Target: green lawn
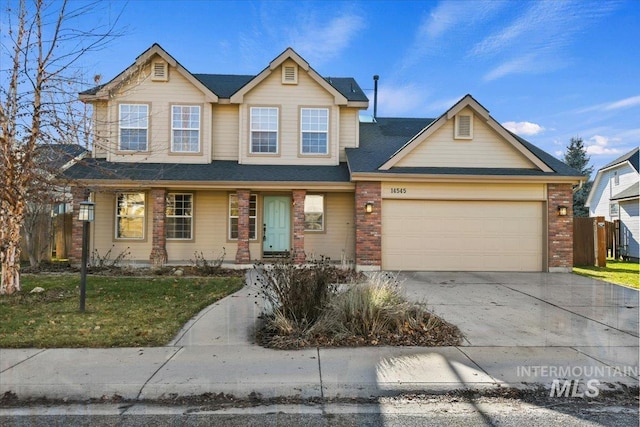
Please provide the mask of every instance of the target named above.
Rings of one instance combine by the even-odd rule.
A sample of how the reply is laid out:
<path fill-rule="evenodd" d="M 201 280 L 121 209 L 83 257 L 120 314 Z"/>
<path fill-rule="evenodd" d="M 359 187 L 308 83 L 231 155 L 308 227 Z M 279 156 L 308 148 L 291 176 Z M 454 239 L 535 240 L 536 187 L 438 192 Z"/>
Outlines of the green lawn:
<path fill-rule="evenodd" d="M 206 306 L 240 289 L 243 284 L 243 277 L 117 277 L 89 276 L 87 280 L 86 311 L 79 314 L 79 274 L 45 275 L 25 275 L 21 276 L 22 292 L 8 296 L 0 296 L 0 348 L 104 347 L 157 346 L 167 344 L 187 321 Z M 46 291 L 35 295 L 28 293 L 37 285 Z"/>
<path fill-rule="evenodd" d="M 574 267 L 573 272 L 577 274 L 594 278 L 638 289 L 640 288 L 640 272 L 638 263 L 625 262 L 608 259 L 606 267 L 595 267 L 591 266 L 579 267 Z"/>

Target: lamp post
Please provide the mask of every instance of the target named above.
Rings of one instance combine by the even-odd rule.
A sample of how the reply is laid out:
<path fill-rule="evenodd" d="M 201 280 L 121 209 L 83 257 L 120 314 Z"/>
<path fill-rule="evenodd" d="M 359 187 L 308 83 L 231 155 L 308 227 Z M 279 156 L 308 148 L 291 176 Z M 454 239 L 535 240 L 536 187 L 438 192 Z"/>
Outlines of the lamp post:
<path fill-rule="evenodd" d="M 80 202 L 78 219 L 83 222 L 82 251 L 80 293 L 80 305 L 79 309 L 81 313 L 85 311 L 86 287 L 86 283 L 88 250 L 89 228 L 90 222 L 94 222 L 95 203 L 88 201 Z"/>

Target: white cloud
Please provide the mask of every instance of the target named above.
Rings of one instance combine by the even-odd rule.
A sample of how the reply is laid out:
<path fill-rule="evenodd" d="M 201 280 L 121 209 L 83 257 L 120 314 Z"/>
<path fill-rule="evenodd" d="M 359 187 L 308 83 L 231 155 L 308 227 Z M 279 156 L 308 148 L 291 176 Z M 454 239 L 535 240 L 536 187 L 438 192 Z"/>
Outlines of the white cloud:
<path fill-rule="evenodd" d="M 640 96 L 635 96 L 627 98 L 614 102 L 610 103 L 604 106 L 604 110 L 614 110 L 636 106 L 640 105 Z"/>
<path fill-rule="evenodd" d="M 326 22 L 320 22 L 314 17 L 308 17 L 305 23 L 290 31 L 288 38 L 290 46 L 296 46 L 296 50 L 308 61 L 316 66 L 326 62 L 339 55 L 350 46 L 352 41 L 362 30 L 365 26 L 365 20 L 360 16 L 354 13 L 349 12 L 342 15 L 333 17 Z"/>
<path fill-rule="evenodd" d="M 494 80 L 511 74 L 550 71 L 566 66 L 570 62 L 570 58 L 564 51 L 582 32 L 589 25 L 598 21 L 618 5 L 612 2 L 538 1 L 524 4 L 526 8 L 521 14 L 516 6 L 514 9 L 517 16 L 511 22 L 499 27 L 499 29 L 474 45 L 468 54 L 473 57 L 490 60 L 495 57 L 502 63 L 484 76 L 486 81 Z"/>
<path fill-rule="evenodd" d="M 399 86 L 386 85 L 378 90 L 378 116 L 405 116 L 415 114 L 416 110 L 421 110 L 424 100 L 425 90 L 414 85 L 410 84 L 411 85 Z"/>
<path fill-rule="evenodd" d="M 622 154 L 622 152 L 619 148 L 611 147 L 609 145 L 611 138 L 599 135 L 595 135 L 587 141 L 586 151 L 588 155 L 601 155 Z"/>
<path fill-rule="evenodd" d="M 633 96 L 619 100 L 595 105 L 578 110 L 577 113 L 582 113 L 596 111 L 609 111 L 616 110 L 638 106 L 640 105 L 640 95 L 636 95 L 638 96 Z"/>
<path fill-rule="evenodd" d="M 530 136 L 538 134 L 544 131 L 545 128 L 535 123 L 525 121 L 519 122 L 510 121 L 501 124 L 510 131 L 518 135 L 525 136 Z"/>

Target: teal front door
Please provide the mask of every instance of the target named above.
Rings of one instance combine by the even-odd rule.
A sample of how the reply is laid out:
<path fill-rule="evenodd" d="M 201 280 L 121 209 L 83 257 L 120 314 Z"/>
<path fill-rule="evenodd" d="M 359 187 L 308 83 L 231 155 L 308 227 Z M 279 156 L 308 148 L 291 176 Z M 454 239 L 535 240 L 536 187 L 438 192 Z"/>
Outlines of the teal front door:
<path fill-rule="evenodd" d="M 271 255 L 282 254 L 290 251 L 290 228 L 291 199 L 286 196 L 264 196 L 263 232 L 263 255 Z"/>

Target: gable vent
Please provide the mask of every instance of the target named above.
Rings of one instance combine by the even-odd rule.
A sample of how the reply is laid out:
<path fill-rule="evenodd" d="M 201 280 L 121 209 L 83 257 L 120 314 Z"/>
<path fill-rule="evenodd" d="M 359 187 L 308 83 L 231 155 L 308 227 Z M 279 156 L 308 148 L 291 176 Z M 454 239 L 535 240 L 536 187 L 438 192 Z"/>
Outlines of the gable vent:
<path fill-rule="evenodd" d="M 288 66 L 283 66 L 282 73 L 282 83 L 285 84 L 297 84 L 297 67 L 293 65 L 286 65 Z"/>
<path fill-rule="evenodd" d="M 454 138 L 459 139 L 472 139 L 473 133 L 473 128 L 472 115 L 468 115 L 458 114 L 455 118 L 455 133 Z"/>
<path fill-rule="evenodd" d="M 152 81 L 168 81 L 168 64 L 165 62 L 154 62 L 152 65 Z"/>

